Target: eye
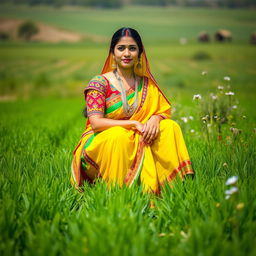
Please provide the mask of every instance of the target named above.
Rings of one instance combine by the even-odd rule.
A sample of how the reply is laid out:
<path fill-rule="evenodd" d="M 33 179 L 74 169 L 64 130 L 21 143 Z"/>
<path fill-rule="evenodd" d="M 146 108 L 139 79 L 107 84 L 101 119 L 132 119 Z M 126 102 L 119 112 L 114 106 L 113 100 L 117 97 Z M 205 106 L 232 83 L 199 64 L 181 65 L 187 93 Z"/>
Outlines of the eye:
<path fill-rule="evenodd" d="M 124 50 L 124 46 L 121 46 L 117 47 L 117 49 L 121 51 Z"/>
<path fill-rule="evenodd" d="M 132 46 L 128 48 L 132 51 L 136 51 L 137 48 L 134 46 Z"/>

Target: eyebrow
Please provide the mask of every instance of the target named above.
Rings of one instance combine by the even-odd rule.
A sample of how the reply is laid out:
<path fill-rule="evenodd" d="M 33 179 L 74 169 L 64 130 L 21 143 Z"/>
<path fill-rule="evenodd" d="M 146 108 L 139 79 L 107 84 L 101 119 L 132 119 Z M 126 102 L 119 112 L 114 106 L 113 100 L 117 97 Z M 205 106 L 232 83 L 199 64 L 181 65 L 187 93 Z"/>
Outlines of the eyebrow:
<path fill-rule="evenodd" d="M 117 44 L 117 46 L 127 46 L 122 44 L 121 44 Z M 131 45 L 127 45 L 130 46 L 138 46 L 133 44 Z"/>

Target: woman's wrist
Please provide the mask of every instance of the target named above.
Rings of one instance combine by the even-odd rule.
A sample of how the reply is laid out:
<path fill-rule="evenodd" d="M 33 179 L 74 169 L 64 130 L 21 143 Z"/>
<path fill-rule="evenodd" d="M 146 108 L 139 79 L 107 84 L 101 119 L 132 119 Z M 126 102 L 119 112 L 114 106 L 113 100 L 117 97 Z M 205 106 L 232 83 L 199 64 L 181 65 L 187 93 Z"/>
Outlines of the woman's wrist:
<path fill-rule="evenodd" d="M 136 128 L 136 127 L 138 123 L 138 121 L 134 120 L 129 121 L 131 122 L 131 128 Z"/>
<path fill-rule="evenodd" d="M 164 118 L 160 115 L 156 115 L 158 114 L 150 116 L 152 117 L 156 117 L 159 121 L 159 122 Z"/>

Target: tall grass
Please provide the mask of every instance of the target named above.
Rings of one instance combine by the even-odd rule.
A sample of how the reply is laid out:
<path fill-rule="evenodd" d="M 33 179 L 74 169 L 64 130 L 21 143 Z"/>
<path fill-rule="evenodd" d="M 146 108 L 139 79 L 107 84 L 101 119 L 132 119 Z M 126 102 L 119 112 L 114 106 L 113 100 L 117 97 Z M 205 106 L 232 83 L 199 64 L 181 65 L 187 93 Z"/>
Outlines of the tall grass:
<path fill-rule="evenodd" d="M 1 103 L 1 172 L 0 176 L 1 190 L 1 212 L 0 217 L 1 235 L 0 250 L 2 255 L 121 255 L 165 255 L 169 254 L 180 255 L 213 255 L 217 253 L 221 255 L 254 255 L 255 231 L 255 216 L 256 204 L 254 199 L 255 189 L 255 135 L 251 127 L 244 122 L 242 127 L 244 131 L 237 139 L 228 134 L 231 138 L 230 144 L 214 139 L 208 142 L 200 136 L 195 136 L 184 133 L 196 175 L 194 180 L 177 181 L 173 187 L 165 186 L 160 197 L 153 197 L 142 193 L 142 187 L 136 186 L 129 189 L 125 187 L 108 190 L 105 184 L 99 180 L 93 187 L 85 183 L 84 194 L 74 190 L 69 183 L 70 167 L 72 152 L 84 127 L 81 111 L 83 107 L 80 100 L 64 100 L 44 99 L 46 100 L 23 101 L 8 103 Z M 225 180 L 232 175 L 237 175 L 239 191 L 231 200 L 225 200 Z M 154 200 L 156 207 L 150 208 L 149 200 Z M 238 207 L 239 203 L 243 203 L 244 207 Z"/>

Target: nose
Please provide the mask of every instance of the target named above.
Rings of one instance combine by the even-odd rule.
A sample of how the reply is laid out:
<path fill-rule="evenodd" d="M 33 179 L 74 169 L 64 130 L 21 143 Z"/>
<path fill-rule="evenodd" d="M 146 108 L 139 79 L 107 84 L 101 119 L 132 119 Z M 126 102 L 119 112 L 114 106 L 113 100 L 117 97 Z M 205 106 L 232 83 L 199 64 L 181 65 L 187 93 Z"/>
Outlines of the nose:
<path fill-rule="evenodd" d="M 126 57 L 130 56 L 130 52 L 128 48 L 125 48 L 124 55 Z"/>

